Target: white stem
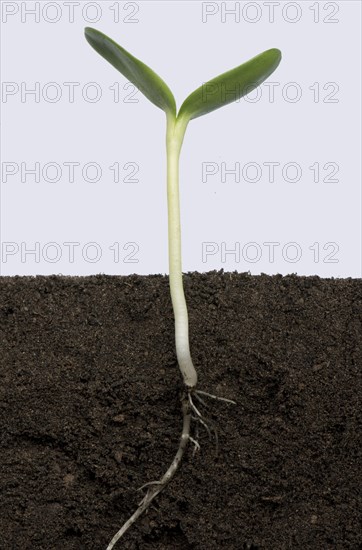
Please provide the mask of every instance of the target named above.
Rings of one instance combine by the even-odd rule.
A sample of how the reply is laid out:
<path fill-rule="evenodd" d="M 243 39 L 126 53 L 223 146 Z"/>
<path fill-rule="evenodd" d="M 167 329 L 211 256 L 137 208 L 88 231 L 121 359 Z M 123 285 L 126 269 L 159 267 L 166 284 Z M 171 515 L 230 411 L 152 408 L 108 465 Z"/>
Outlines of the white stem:
<path fill-rule="evenodd" d="M 166 139 L 167 155 L 167 187 L 168 209 L 168 231 L 169 253 L 169 271 L 170 289 L 175 321 L 175 329 L 176 351 L 178 362 L 185 384 L 189 388 L 194 388 L 197 383 L 197 374 L 192 361 L 189 346 L 188 312 L 183 289 L 181 252 L 181 235 L 179 193 L 179 156 L 188 120 L 184 119 L 176 119 L 171 115 L 167 115 L 167 135 Z"/>

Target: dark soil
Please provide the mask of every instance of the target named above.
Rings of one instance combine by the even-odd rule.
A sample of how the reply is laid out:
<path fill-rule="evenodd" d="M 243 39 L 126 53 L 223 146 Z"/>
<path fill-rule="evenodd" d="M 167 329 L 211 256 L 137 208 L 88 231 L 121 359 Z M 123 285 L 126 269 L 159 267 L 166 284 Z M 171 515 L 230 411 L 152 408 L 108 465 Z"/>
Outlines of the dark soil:
<path fill-rule="evenodd" d="M 218 426 L 219 452 L 201 425 L 198 438 L 202 450 L 193 457 L 192 444 L 176 477 L 141 520 L 133 526 L 115 548 L 132 549 L 229 549 L 252 550 L 361 549 L 361 449 L 362 281 L 357 279 L 321 279 L 317 277 L 275 276 L 212 272 L 186 274 L 184 280 L 189 307 L 191 351 L 199 374 L 199 388 L 237 401 L 237 406 L 210 400 L 209 418 Z M 0 409 L 1 448 L 0 465 L 0 549 L 104 550 L 114 534 L 135 510 L 143 494 L 136 488 L 163 475 L 177 450 L 182 424 L 180 401 L 182 382 L 175 358 L 173 317 L 167 278 L 161 275 L 120 277 L 99 275 L 88 277 L 4 277 L 0 279 L 1 398 Z"/>

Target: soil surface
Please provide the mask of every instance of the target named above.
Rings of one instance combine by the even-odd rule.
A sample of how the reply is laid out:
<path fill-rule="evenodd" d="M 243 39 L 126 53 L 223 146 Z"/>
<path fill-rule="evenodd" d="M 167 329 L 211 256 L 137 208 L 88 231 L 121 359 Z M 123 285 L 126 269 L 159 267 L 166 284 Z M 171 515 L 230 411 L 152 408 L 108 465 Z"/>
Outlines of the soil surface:
<path fill-rule="evenodd" d="M 156 499 L 150 510 L 131 528 L 115 549 L 206 550 L 222 548 L 244 550 L 361 549 L 361 449 L 362 281 L 357 279 L 322 279 L 318 277 L 272 276 L 220 272 L 185 274 L 184 283 L 189 309 L 191 351 L 199 374 L 199 389 L 237 401 L 236 406 L 209 399 L 203 411 L 218 430 L 218 450 L 201 424 L 193 434 L 202 448 L 194 455 L 192 443 L 174 480 Z M 136 489 L 149 481 L 161 478 L 177 450 L 182 426 L 181 397 L 182 381 L 175 358 L 173 316 L 167 276 L 107 276 L 84 277 L 49 276 L 0 278 L 0 446 L 0 548 L 8 550 L 104 550 L 112 537 L 135 510 L 144 493 Z"/>

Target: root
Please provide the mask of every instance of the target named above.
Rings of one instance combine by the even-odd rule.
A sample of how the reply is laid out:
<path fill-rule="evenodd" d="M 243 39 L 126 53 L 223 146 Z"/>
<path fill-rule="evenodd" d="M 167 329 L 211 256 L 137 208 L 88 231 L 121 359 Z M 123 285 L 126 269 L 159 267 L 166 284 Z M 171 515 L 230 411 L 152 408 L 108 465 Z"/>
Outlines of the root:
<path fill-rule="evenodd" d="M 184 396 L 182 400 L 183 422 L 183 427 L 178 450 L 171 464 L 163 477 L 159 481 L 147 483 L 142 487 L 149 486 L 147 493 L 132 516 L 128 519 L 117 533 L 116 533 L 107 547 L 107 550 L 112 550 L 114 546 L 117 542 L 150 505 L 154 499 L 166 486 L 174 476 L 180 464 L 185 452 L 190 436 L 191 412 L 189 401 L 187 396 Z"/>
<path fill-rule="evenodd" d="M 211 420 L 202 415 L 199 410 L 194 404 L 191 396 L 189 393 L 189 399 L 192 410 L 196 413 L 195 419 L 201 423 L 205 428 L 211 440 L 211 432 L 209 424 L 214 434 L 215 441 L 216 455 L 218 455 L 219 446 L 217 429 Z M 194 390 L 194 395 L 197 400 L 207 409 L 209 408 L 207 404 L 204 399 L 200 397 L 200 395 L 231 404 L 236 404 L 236 402 L 232 400 L 221 397 L 216 396 L 212 394 L 199 390 Z"/>
<path fill-rule="evenodd" d="M 195 392 L 194 392 L 197 398 L 200 395 L 206 396 L 211 398 L 217 400 L 232 404 L 236 405 L 236 402 L 232 400 L 214 395 L 200 390 L 195 390 Z M 200 397 L 200 401 L 202 401 Z"/>
<path fill-rule="evenodd" d="M 234 401 L 216 396 L 199 390 L 190 390 L 189 388 L 182 398 L 183 427 L 179 445 L 177 452 L 171 464 L 162 478 L 158 481 L 150 481 L 138 489 L 141 490 L 147 487 L 147 493 L 140 503 L 137 509 L 133 514 L 123 525 L 114 536 L 108 545 L 106 550 L 112 550 L 117 542 L 136 521 L 149 507 L 152 502 L 155 498 L 166 486 L 173 478 L 177 471 L 183 458 L 188 442 L 192 442 L 194 446 L 193 455 L 200 450 L 200 444 L 190 434 L 191 418 L 197 420 L 206 429 L 211 439 L 211 431 L 208 424 L 210 424 L 215 435 L 216 445 L 216 449 L 218 449 L 218 438 L 216 429 L 210 420 L 207 421 L 200 411 L 195 405 L 193 400 L 192 395 L 207 409 L 207 405 L 200 395 L 229 403 L 236 404 Z M 193 412 L 196 416 L 191 416 Z"/>

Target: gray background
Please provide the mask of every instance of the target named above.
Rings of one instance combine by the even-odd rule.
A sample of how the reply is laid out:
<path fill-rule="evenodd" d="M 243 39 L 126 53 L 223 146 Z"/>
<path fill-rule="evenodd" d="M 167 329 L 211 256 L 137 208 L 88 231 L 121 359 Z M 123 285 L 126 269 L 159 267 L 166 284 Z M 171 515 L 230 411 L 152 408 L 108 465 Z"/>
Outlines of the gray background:
<path fill-rule="evenodd" d="M 312 2 L 200 2 L 196 1 L 78 2 L 2 2 L 1 45 L 2 110 L 1 275 L 168 273 L 165 134 L 165 116 L 88 45 L 83 35 L 84 26 L 92 26 L 107 34 L 156 71 L 168 83 L 179 107 L 188 94 L 207 80 L 274 46 L 282 50 L 283 62 L 267 82 L 275 84 L 273 102 L 266 84 L 247 98 L 190 122 L 182 149 L 180 182 L 183 250 L 183 271 L 236 270 L 240 272 L 316 274 L 322 277 L 361 277 L 361 207 L 360 132 L 361 2 L 318 2 Z M 280 163 L 271 182 L 266 163 Z M 116 182 L 110 166 L 120 163 L 120 181 Z M 202 180 L 206 162 L 217 173 Z M 25 169 L 32 169 L 38 162 L 40 181 Z M 73 182 L 66 163 L 76 163 Z M 236 166 L 239 178 L 222 172 Z M 292 182 L 297 173 L 289 163 L 297 163 L 300 179 Z M 319 167 L 319 181 L 315 182 L 312 167 Z M 138 165 L 133 182 L 126 179 Z M 90 163 L 96 163 L 101 171 L 98 175 Z M 36 88 L 36 95 L 24 92 Z M 118 87 L 119 101 L 113 95 Z M 96 92 L 102 95 L 94 102 Z"/>

